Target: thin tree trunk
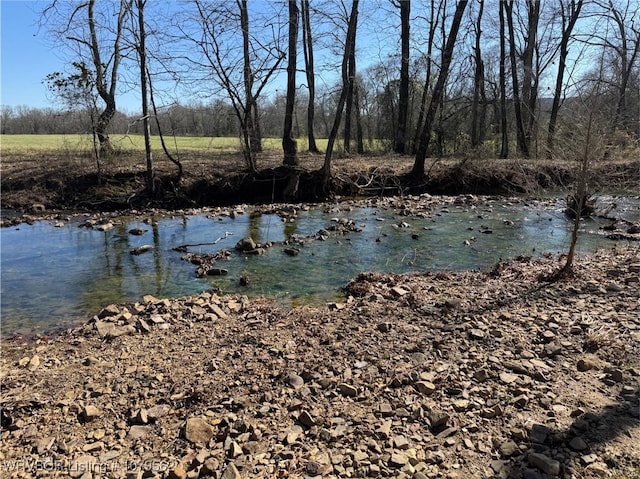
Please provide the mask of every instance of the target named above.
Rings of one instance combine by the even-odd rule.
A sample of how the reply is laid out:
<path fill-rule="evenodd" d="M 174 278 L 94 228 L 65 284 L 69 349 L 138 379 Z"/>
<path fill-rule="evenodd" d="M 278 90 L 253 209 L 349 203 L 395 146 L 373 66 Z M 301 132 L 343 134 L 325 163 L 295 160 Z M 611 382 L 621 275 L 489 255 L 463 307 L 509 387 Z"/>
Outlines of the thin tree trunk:
<path fill-rule="evenodd" d="M 474 88 L 471 115 L 471 146 L 475 148 L 480 145 L 480 135 L 479 131 L 481 127 L 479 116 L 479 106 L 481 92 L 484 81 L 484 67 L 481 54 L 481 24 L 484 2 L 480 0 L 478 15 L 476 21 L 476 34 L 474 52 L 475 65 L 474 84 Z"/>
<path fill-rule="evenodd" d="M 355 83 L 354 100 L 355 115 L 356 125 L 356 131 L 357 153 L 360 154 L 364 154 L 363 132 L 362 125 L 360 107 L 360 86 L 358 82 Z"/>
<path fill-rule="evenodd" d="M 540 0 L 528 0 L 527 32 L 525 48 L 523 55 L 523 65 L 524 73 L 523 77 L 522 98 L 524 108 L 523 115 L 524 137 L 526 145 L 526 150 L 530 156 L 532 151 L 535 132 L 537 103 L 538 95 L 538 72 L 534 70 L 534 56 L 536 52 L 538 26 L 540 15 Z"/>
<path fill-rule="evenodd" d="M 358 8 L 359 0 L 352 0 L 352 6 L 350 15 L 348 25 L 345 43 L 345 49 L 342 64 L 342 88 L 337 107 L 332 128 L 329 134 L 327 148 L 325 155 L 325 161 L 322 169 L 323 181 L 323 187 L 327 189 L 331 173 L 331 163 L 334 144 L 337 137 L 339 128 L 348 90 L 348 65 L 350 56 L 355 44 L 355 33 L 357 22 Z"/>
<path fill-rule="evenodd" d="M 517 66 L 517 54 L 516 50 L 514 26 L 513 15 L 513 10 L 514 0 L 505 0 L 504 4 L 508 28 L 512 83 L 514 111 L 515 115 L 517 136 L 517 141 L 519 152 L 525 157 L 529 157 L 529 152 L 526 138 L 523 114 L 522 111 L 522 100 L 520 94 Z"/>
<path fill-rule="evenodd" d="M 426 73 L 423 91 L 422 91 L 419 114 L 417 120 L 415 133 L 412 146 L 412 153 L 416 154 L 419 143 L 420 135 L 427 106 L 427 100 L 430 87 L 431 78 L 432 56 L 435 33 L 435 26 L 437 22 L 434 15 L 435 13 L 435 0 L 431 0 L 430 5 L 430 17 L 432 20 L 430 23 L 427 46 Z"/>
<path fill-rule="evenodd" d="M 344 151 L 349 154 L 351 150 L 351 137 L 353 112 L 355 75 L 356 75 L 355 48 L 355 32 L 354 30 L 353 41 L 348 61 L 348 81 L 345 114 L 344 137 Z"/>
<path fill-rule="evenodd" d="M 398 113 L 398 120 L 395 138 L 394 151 L 403 155 L 406 151 L 406 141 L 409 105 L 409 74 L 410 52 L 410 12 L 411 0 L 399 0 L 401 24 L 401 60 Z"/>
<path fill-rule="evenodd" d="M 307 123 L 308 145 L 308 151 L 318 154 L 319 150 L 316 143 L 314 122 L 315 118 L 315 78 L 314 65 L 313 42 L 312 33 L 310 23 L 309 4 L 309 0 L 301 0 L 301 10 L 303 51 L 305 60 L 305 69 L 309 94 L 309 98 L 307 110 Z"/>
<path fill-rule="evenodd" d="M 297 0 L 289 0 L 289 27 L 288 50 L 287 81 L 287 87 L 285 112 L 283 138 L 282 143 L 284 155 L 284 164 L 290 166 L 294 166 L 298 165 L 297 150 L 297 143 L 293 136 L 293 116 L 295 103 L 296 79 L 297 46 L 298 24 L 298 9 L 296 3 Z"/>
<path fill-rule="evenodd" d="M 554 92 L 554 96 L 550 116 L 548 127 L 547 146 L 547 158 L 552 159 L 554 152 L 555 135 L 562 93 L 564 75 L 566 68 L 566 61 L 568 54 L 568 44 L 572 34 L 573 29 L 579 17 L 581 9 L 583 4 L 583 0 L 576 1 L 571 0 L 571 11 L 568 20 L 564 4 L 561 0 L 560 4 L 563 27 L 560 48 L 559 63 Z"/>
<path fill-rule="evenodd" d="M 461 21 L 469 0 L 460 0 L 457 4 L 449 33 L 443 54 L 443 59 L 441 67 L 427 112 L 426 112 L 424 124 L 421 131 L 420 142 L 417 152 L 411 175 L 417 177 L 423 177 L 425 173 L 424 166 L 433 124 L 438 106 L 443 96 L 449 69 L 452 60 L 454 48 Z"/>
<path fill-rule="evenodd" d="M 247 4 L 247 0 L 236 0 L 240 13 L 240 23 L 243 39 L 243 75 L 245 95 L 244 130 L 244 155 L 248 168 L 252 171 L 256 170 L 255 154 L 259 149 L 257 144 L 255 119 L 253 89 L 254 77 L 251 66 L 250 55 L 249 20 Z"/>
<path fill-rule="evenodd" d="M 506 46 L 505 13 L 504 2 L 501 0 L 499 4 L 500 42 L 500 66 L 499 70 L 500 94 L 500 120 L 501 142 L 500 158 L 504 159 L 508 158 L 509 152 L 509 140 L 507 114 L 506 83 Z"/>
<path fill-rule="evenodd" d="M 96 24 L 94 8 L 96 0 L 89 0 L 87 5 L 91 55 L 96 75 L 96 89 L 100 98 L 105 102 L 105 107 L 99 115 L 96 125 L 95 131 L 99 141 L 101 151 L 108 153 L 114 151 L 108 132 L 108 127 L 116 112 L 116 102 L 115 98 L 117 81 L 119 73 L 119 66 L 122 58 L 120 46 L 126 13 L 129 7 L 125 0 L 121 0 L 116 29 L 116 34 L 113 45 L 111 74 L 108 79 L 105 64 L 102 59 Z"/>
<path fill-rule="evenodd" d="M 150 127 L 148 103 L 147 78 L 146 49 L 146 36 L 144 20 L 144 9 L 146 4 L 146 0 L 136 0 L 136 4 L 138 16 L 139 41 L 138 48 L 140 68 L 140 78 L 142 105 L 146 166 L 146 188 L 151 193 L 155 193 L 154 170 L 153 159 L 150 140 Z"/>

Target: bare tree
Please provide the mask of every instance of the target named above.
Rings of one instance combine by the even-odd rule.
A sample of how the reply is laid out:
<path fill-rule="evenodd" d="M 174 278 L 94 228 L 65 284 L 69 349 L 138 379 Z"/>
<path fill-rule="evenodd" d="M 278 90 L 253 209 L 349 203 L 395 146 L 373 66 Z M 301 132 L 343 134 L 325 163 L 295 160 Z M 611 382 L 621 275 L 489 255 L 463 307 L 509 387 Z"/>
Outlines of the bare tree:
<path fill-rule="evenodd" d="M 607 143 L 606 138 L 616 120 L 612 114 L 615 109 L 608 105 L 608 98 L 602 94 L 606 82 L 604 78 L 604 53 L 600 60 L 597 78 L 586 81 L 578 91 L 570 113 L 572 127 L 569 133 L 563 137 L 558 139 L 558 147 L 561 151 L 564 158 L 568 158 L 576 162 L 576 181 L 574 193 L 569 198 L 567 211 L 568 215 L 573 221 L 569 247 L 563 267 L 552 275 L 550 279 L 558 279 L 572 275 L 581 222 L 583 217 L 588 215 L 589 183 L 594 162 L 604 157 Z"/>
<path fill-rule="evenodd" d="M 147 0 L 134 0 L 135 4 L 135 14 L 137 21 L 137 28 L 131 28 L 135 38 L 135 47 L 138 59 L 140 88 L 143 130 L 145 150 L 146 168 L 146 188 L 149 193 L 155 193 L 154 174 L 154 168 L 150 137 L 150 115 L 148 105 L 148 89 L 146 37 L 144 13 Z"/>
<path fill-rule="evenodd" d="M 297 143 L 293 136 L 293 116 L 295 103 L 296 81 L 297 44 L 299 11 L 295 0 L 288 0 L 289 12 L 289 31 L 288 54 L 287 77 L 287 86 L 284 127 L 282 143 L 284 155 L 284 164 L 290 166 L 295 166 L 299 163 L 297 156 Z"/>
<path fill-rule="evenodd" d="M 596 34 L 599 43 L 607 48 L 612 57 L 611 64 L 615 69 L 615 84 L 617 91 L 617 102 L 615 127 L 633 131 L 633 127 L 630 120 L 631 116 L 628 100 L 628 90 L 634 67 L 640 55 L 640 5 L 637 1 L 617 2 L 610 0 L 606 3 L 602 2 L 598 3 L 605 11 L 604 16 L 613 28 L 604 30 L 611 33 L 605 37 Z"/>
<path fill-rule="evenodd" d="M 500 49 L 500 60 L 499 73 L 500 95 L 500 115 L 501 148 L 499 157 L 504 159 L 508 157 L 509 153 L 509 141 L 507 115 L 507 87 L 506 60 L 507 56 L 506 51 L 506 38 L 505 19 L 506 15 L 505 6 L 505 2 L 499 1 Z"/>
<path fill-rule="evenodd" d="M 406 138 L 408 126 L 409 102 L 409 75 L 410 53 L 410 20 L 411 0 L 398 0 L 394 4 L 400 9 L 401 29 L 401 62 L 399 91 L 398 112 L 398 120 L 394 148 L 395 153 L 405 154 L 406 150 Z"/>
<path fill-rule="evenodd" d="M 475 24 L 474 64 L 475 63 L 473 98 L 471 108 L 471 147 L 477 147 L 481 144 L 483 137 L 486 107 L 486 96 L 484 86 L 484 66 L 481 49 L 482 19 L 484 7 L 484 0 L 479 0 L 478 3 L 479 8 Z"/>
<path fill-rule="evenodd" d="M 332 128 L 329 134 L 327 147 L 324 164 L 322 169 L 323 183 L 324 188 L 327 189 L 331 174 L 331 163 L 334 145 L 337 137 L 343 110 L 348 92 L 349 74 L 348 68 L 349 60 L 355 47 L 355 40 L 358 12 L 358 8 L 359 0 L 352 0 L 351 12 L 348 17 L 348 22 L 342 66 L 342 87 L 335 114 Z"/>
<path fill-rule="evenodd" d="M 569 49 L 568 48 L 574 27 L 580 15 L 583 4 L 583 0 L 570 0 L 568 3 L 563 0 L 559 2 L 560 15 L 562 24 L 562 29 L 558 62 L 558 69 L 557 73 L 553 100 L 548 127 L 547 146 L 547 157 L 552 159 L 554 150 L 554 143 L 557 123 L 564 83 L 564 77 Z"/>
<path fill-rule="evenodd" d="M 110 123 L 116 112 L 116 98 L 120 64 L 123 57 L 121 49 L 124 24 L 131 0 L 107 1 L 98 3 L 102 11 L 96 12 L 96 0 L 89 0 L 85 3 L 67 2 L 55 0 L 43 11 L 41 23 L 54 26 L 50 32 L 65 45 L 73 45 L 77 59 L 93 66 L 92 73 L 95 77 L 95 86 L 98 94 L 104 103 L 104 107 L 97 120 L 96 131 L 102 150 L 107 152 L 113 150 L 108 131 Z M 115 25 L 109 23 L 111 18 L 115 18 Z"/>
<path fill-rule="evenodd" d="M 444 6 L 442 2 L 436 12 L 435 3 L 436 0 L 430 0 L 430 7 L 429 14 L 430 22 L 427 43 L 427 51 L 425 55 L 426 66 L 425 68 L 426 72 L 424 86 L 421 97 L 419 113 L 413 143 L 413 154 L 417 153 L 417 149 L 419 144 L 422 127 L 427 109 L 427 101 L 431 87 L 432 75 L 434 38 L 436 33 L 436 27 L 441 14 L 444 15 Z"/>
<path fill-rule="evenodd" d="M 239 121 L 242 137 L 241 143 L 243 154 L 247 168 L 252 171 L 256 171 L 256 154 L 261 148 L 260 141 L 261 137 L 258 113 L 258 99 L 286 56 L 285 52 L 280 46 L 282 25 L 279 19 L 266 19 L 261 33 L 269 32 L 270 38 L 252 33 L 249 17 L 248 4 L 246 0 L 235 0 L 234 4 L 221 0 L 194 0 L 197 11 L 196 27 L 188 23 L 180 26 L 182 35 L 181 39 L 195 45 L 201 54 L 200 59 L 191 52 L 184 53 L 187 60 L 198 77 L 193 80 L 202 90 L 202 79 L 213 78 L 217 85 L 229 98 Z"/>
<path fill-rule="evenodd" d="M 309 10 L 309 0 L 301 0 L 302 38 L 303 48 L 305 63 L 305 70 L 309 94 L 307 112 L 307 125 L 308 147 L 309 151 L 315 153 L 319 152 L 316 142 L 315 133 L 315 74 L 314 49 Z"/>
<path fill-rule="evenodd" d="M 452 59 L 457 36 L 468 0 L 460 0 L 457 4 L 450 28 L 443 54 L 442 62 L 439 73 L 425 117 L 424 123 L 421 130 L 420 141 L 412 170 L 410 174 L 415 177 L 423 177 L 425 173 L 425 161 L 432 132 L 433 124 L 437 111 L 443 97 L 447 77 Z"/>
<path fill-rule="evenodd" d="M 75 71 L 67 75 L 60 72 L 55 72 L 46 76 L 45 81 L 49 90 L 59 97 L 65 107 L 71 111 L 80 108 L 88 112 L 92 135 L 92 150 L 97 169 L 97 183 L 101 185 L 102 179 L 102 170 L 100 156 L 100 147 L 97 135 L 97 128 L 98 108 L 97 104 L 98 98 L 95 86 L 95 79 L 90 69 L 82 62 L 73 62 L 72 65 Z M 3 129 L 7 123 L 3 117 Z"/>
<path fill-rule="evenodd" d="M 518 75 L 517 46 L 516 46 L 514 21 L 514 0 L 505 0 L 504 5 L 504 11 L 507 22 L 509 43 L 509 53 L 510 59 L 513 99 L 513 103 L 516 125 L 516 133 L 518 149 L 523 156 L 528 157 L 530 153 L 525 131 L 525 120 L 523 114 L 522 107 L 523 103 L 520 92 L 520 84 Z M 532 45 L 531 40 L 527 44 Z"/>

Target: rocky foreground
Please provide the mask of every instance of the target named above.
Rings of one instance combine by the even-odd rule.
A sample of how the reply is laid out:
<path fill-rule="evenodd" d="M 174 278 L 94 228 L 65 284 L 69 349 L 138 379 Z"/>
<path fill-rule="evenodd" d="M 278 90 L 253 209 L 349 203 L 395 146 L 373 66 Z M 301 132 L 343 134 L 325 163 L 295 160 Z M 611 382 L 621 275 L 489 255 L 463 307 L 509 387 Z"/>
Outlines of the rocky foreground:
<path fill-rule="evenodd" d="M 348 285 L 345 303 L 290 309 L 272 302 L 208 293 L 172 300 L 145 297 L 142 303 L 108 306 L 82 328 L 49 339 L 2 341 L 2 416 L 0 470 L 1 477 L 171 477 L 264 478 L 305 477 L 488 478 L 499 477 L 640 478 L 640 248 L 609 249 L 578 260 L 575 278 L 551 284 L 538 279 L 558 268 L 560 259 L 532 260 L 526 257 L 499 264 L 490 272 L 390 275 L 363 273 Z"/>

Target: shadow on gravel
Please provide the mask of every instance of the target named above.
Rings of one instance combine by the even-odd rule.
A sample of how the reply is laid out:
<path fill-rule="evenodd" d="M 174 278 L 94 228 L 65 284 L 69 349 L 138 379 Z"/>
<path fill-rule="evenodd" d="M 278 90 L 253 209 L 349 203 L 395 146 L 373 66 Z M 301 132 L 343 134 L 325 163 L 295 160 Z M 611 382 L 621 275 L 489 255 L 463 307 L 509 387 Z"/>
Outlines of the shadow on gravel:
<path fill-rule="evenodd" d="M 637 436 L 640 427 L 639 397 L 637 392 L 626 393 L 623 385 L 619 402 L 609 404 L 599 413 L 577 409 L 571 413 L 575 420 L 568 428 L 561 430 L 535 423 L 528 431 L 512 430 L 512 438 L 502 445 L 500 452 L 502 459 L 493 461 L 491 465 L 496 477 L 512 479 L 543 479 L 551 477 L 569 478 L 574 477 L 613 477 L 628 478 L 637 477 L 640 472 L 640 459 L 638 449 L 625 451 L 622 455 L 613 456 L 606 453 L 604 447 L 606 443 L 620 436 L 627 436 L 628 441 L 633 444 L 632 429 Z M 553 418 L 554 412 L 549 410 L 549 419 Z M 508 457 L 513 450 L 513 456 Z M 616 469 L 620 475 L 616 476 Z"/>

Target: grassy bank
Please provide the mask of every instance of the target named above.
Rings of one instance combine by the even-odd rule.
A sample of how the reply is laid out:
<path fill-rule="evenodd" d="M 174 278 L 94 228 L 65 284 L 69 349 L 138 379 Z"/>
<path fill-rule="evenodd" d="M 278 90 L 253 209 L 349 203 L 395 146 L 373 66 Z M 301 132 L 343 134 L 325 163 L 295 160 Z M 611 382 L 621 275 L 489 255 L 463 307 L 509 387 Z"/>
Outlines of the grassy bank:
<path fill-rule="evenodd" d="M 87 134 L 62 134 L 58 135 L 0 135 L 0 144 L 3 154 L 19 154 L 39 152 L 63 152 L 73 154 L 91 153 L 93 146 L 92 136 Z M 172 153 L 189 152 L 197 152 L 238 153 L 241 149 L 240 137 L 207 137 L 165 136 L 165 142 Z M 136 134 L 126 135 L 112 134 L 111 138 L 114 148 L 118 151 L 126 152 L 137 151 L 144 152 L 144 135 Z M 263 138 L 263 148 L 268 151 L 282 151 L 281 138 Z M 160 137 L 152 135 L 151 140 L 153 149 L 161 154 L 162 150 Z M 299 151 L 304 151 L 308 149 L 308 142 L 305 138 L 297 139 Z M 327 139 L 317 139 L 319 149 L 326 149 Z M 372 146 L 377 149 L 381 146 L 376 142 Z"/>

